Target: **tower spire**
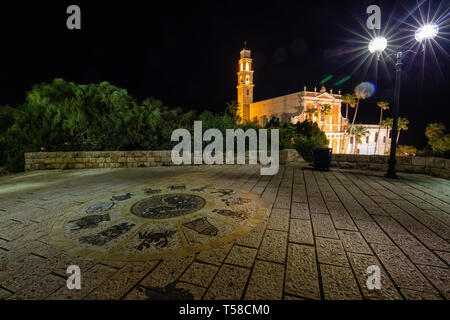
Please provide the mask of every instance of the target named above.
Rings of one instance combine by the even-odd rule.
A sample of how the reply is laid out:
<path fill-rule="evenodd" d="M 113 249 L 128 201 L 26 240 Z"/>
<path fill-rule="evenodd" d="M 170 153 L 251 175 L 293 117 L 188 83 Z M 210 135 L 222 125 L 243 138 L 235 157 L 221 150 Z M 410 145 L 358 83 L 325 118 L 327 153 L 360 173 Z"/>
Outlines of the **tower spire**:
<path fill-rule="evenodd" d="M 238 79 L 238 86 L 237 84 L 238 94 L 237 99 L 239 106 L 239 115 L 242 122 L 246 122 L 250 120 L 250 107 L 253 102 L 253 90 L 254 86 L 253 79 L 253 75 L 254 73 L 252 65 L 251 51 L 247 47 L 247 40 L 244 43 L 244 48 L 240 54 L 239 66 Z"/>

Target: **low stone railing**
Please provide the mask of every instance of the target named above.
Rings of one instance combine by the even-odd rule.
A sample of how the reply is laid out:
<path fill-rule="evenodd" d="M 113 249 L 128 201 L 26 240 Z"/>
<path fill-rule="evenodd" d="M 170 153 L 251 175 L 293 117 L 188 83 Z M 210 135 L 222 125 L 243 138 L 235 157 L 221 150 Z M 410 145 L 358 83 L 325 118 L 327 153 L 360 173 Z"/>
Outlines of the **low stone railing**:
<path fill-rule="evenodd" d="M 25 171 L 61 169 L 85 169 L 108 168 L 128 168 L 149 167 L 172 166 L 171 151 L 110 151 L 106 152 L 49 152 L 25 153 Z M 422 173 L 444 178 L 450 179 L 450 160 L 441 158 L 409 157 L 399 157 L 397 168 L 399 172 L 412 173 Z M 347 155 L 340 154 L 334 154 L 332 160 L 332 166 L 344 169 L 359 169 L 368 170 L 387 171 L 388 167 L 388 156 Z M 301 158 L 292 150 L 285 150 L 280 153 L 280 164 L 300 161 L 296 158 Z"/>
<path fill-rule="evenodd" d="M 41 170 L 64 169 L 85 169 L 108 168 L 128 168 L 147 167 L 168 166 L 172 166 L 171 151 L 110 151 L 106 152 L 51 152 L 25 153 L 25 171 Z"/>
<path fill-rule="evenodd" d="M 108 152 L 49 152 L 25 153 L 25 171 L 64 169 L 85 169 L 108 168 L 128 168 L 149 167 L 172 166 L 171 151 L 112 151 Z M 280 164 L 304 161 L 295 150 L 284 150 L 280 152 Z M 249 155 L 249 151 L 246 154 L 246 163 L 248 163 Z M 237 163 L 236 157 L 234 162 Z"/>
<path fill-rule="evenodd" d="M 450 159 L 427 157 L 397 157 L 398 162 L 397 167 L 398 172 L 413 173 L 419 173 L 432 175 L 437 177 L 441 177 L 446 179 L 450 179 Z M 364 155 L 355 155 L 335 154 L 332 158 L 332 166 L 335 167 L 345 169 L 361 169 L 366 170 L 387 171 L 389 156 L 380 156 L 376 155 L 372 156 Z"/>

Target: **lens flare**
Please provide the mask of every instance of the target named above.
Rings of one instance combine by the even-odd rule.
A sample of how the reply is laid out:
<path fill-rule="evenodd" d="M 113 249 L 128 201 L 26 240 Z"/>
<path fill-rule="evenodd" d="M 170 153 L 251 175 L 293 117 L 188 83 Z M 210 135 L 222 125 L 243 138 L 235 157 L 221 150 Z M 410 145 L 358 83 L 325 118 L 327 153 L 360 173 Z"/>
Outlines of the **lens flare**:
<path fill-rule="evenodd" d="M 375 94 L 376 90 L 376 86 L 373 83 L 369 82 L 363 82 L 356 87 L 355 92 L 356 96 L 360 99 L 367 99 L 371 97 Z"/>
<path fill-rule="evenodd" d="M 420 42 L 427 39 L 432 39 L 438 35 L 439 29 L 438 25 L 434 24 L 427 24 L 417 30 L 415 34 L 415 39 Z"/>
<path fill-rule="evenodd" d="M 384 37 L 376 37 L 376 38 L 372 40 L 369 44 L 369 50 L 371 53 L 380 52 L 380 53 L 386 49 L 387 45 L 387 39 Z"/>

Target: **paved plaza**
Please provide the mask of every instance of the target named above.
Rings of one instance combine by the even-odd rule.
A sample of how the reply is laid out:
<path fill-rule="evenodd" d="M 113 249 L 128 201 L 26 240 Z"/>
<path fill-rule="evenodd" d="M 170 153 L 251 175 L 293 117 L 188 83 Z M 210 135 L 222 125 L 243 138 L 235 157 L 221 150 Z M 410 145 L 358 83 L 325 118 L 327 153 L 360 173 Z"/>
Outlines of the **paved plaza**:
<path fill-rule="evenodd" d="M 301 164 L 281 166 L 279 174 L 272 177 L 260 176 L 260 166 L 202 166 L 125 169 L 69 170 L 38 171 L 0 177 L 0 299 L 54 299 L 197 300 L 264 300 L 421 299 L 450 299 L 450 181 L 418 174 L 400 174 L 400 180 L 388 180 L 379 172 L 334 169 L 330 172 L 316 172 Z M 67 268 L 73 265 L 81 267 L 82 290 L 69 290 L 66 285 Z M 369 266 L 378 266 L 381 271 L 381 290 L 369 290 L 367 284 Z"/>

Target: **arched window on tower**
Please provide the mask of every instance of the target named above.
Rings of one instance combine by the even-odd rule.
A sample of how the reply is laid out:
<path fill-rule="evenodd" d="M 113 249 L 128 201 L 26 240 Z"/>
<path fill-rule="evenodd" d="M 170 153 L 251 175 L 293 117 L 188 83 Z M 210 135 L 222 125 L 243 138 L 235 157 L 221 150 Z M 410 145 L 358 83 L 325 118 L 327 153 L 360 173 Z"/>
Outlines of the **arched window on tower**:
<path fill-rule="evenodd" d="M 248 75 L 246 78 L 246 84 L 250 84 L 250 78 Z"/>
<path fill-rule="evenodd" d="M 240 68 L 241 71 L 244 71 L 244 67 L 243 63 L 241 63 Z"/>
<path fill-rule="evenodd" d="M 250 93 L 248 89 L 247 91 L 247 95 L 248 97 Z"/>
<path fill-rule="evenodd" d="M 248 62 L 246 64 L 246 71 L 250 71 L 250 66 Z"/>

